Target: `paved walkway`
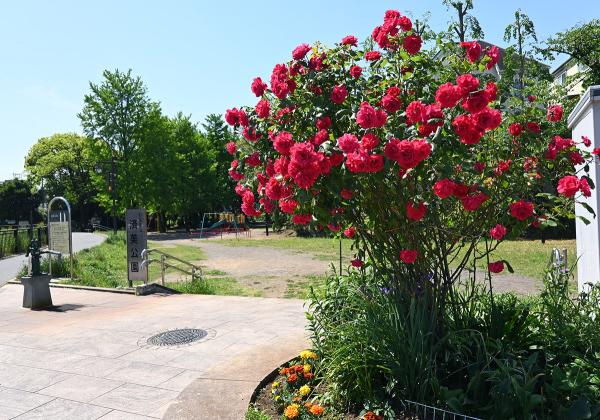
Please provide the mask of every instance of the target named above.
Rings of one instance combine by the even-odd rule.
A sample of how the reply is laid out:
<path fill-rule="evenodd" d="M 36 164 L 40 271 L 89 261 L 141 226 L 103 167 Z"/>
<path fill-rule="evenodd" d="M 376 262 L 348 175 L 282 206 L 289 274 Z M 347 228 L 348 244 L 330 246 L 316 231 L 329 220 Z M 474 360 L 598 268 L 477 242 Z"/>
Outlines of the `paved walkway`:
<path fill-rule="evenodd" d="M 14 278 L 25 264 L 27 264 L 28 258 L 23 255 L 18 255 L 16 256 L 10 257 L 0 260 L 0 287 L 2 287 L 5 283 Z M 106 236 L 92 233 L 78 232 L 73 232 L 73 250 L 75 252 L 98 245 L 106 239 Z"/>
<path fill-rule="evenodd" d="M 8 285 L 0 289 L 0 419 L 143 419 L 164 417 L 171 419 L 243 419 L 250 395 L 258 382 L 278 365 L 294 356 L 307 345 L 303 304 L 300 300 L 189 295 L 135 297 L 130 295 L 63 289 L 52 289 L 55 308 L 50 311 L 33 311 L 21 308 L 22 285 Z M 186 347 L 153 347 L 146 344 L 146 339 L 156 333 L 176 328 L 200 328 L 209 331 L 209 337 Z"/>

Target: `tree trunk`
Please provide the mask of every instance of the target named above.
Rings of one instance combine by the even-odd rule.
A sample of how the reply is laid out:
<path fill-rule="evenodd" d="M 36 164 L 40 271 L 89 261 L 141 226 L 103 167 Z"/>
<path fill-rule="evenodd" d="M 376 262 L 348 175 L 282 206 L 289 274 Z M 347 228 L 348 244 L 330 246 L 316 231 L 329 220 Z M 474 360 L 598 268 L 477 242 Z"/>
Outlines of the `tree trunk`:
<path fill-rule="evenodd" d="M 158 218 L 159 232 L 162 233 L 166 233 L 166 224 L 165 215 L 164 211 L 160 210 L 158 212 Z"/>

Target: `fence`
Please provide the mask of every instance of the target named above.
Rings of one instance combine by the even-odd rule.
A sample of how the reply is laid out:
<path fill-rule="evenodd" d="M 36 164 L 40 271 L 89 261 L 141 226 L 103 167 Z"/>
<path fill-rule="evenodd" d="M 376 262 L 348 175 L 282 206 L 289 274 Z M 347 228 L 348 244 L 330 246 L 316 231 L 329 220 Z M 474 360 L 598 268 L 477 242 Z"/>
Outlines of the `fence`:
<path fill-rule="evenodd" d="M 33 236 L 35 236 L 43 246 L 47 244 L 47 234 L 46 227 L 41 225 L 24 227 L 23 226 L 15 227 L 0 227 L 0 258 L 10 255 L 15 254 L 25 253 Z"/>

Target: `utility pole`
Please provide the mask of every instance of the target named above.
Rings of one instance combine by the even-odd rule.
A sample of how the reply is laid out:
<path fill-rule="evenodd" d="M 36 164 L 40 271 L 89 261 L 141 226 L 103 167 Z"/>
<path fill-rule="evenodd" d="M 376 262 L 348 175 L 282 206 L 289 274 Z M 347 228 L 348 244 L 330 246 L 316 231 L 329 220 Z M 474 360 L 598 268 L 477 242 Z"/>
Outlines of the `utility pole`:
<path fill-rule="evenodd" d="M 110 176 L 111 183 L 112 205 L 113 232 L 115 235 L 117 232 L 117 228 L 116 205 L 116 173 L 115 156 L 116 155 L 112 154 L 111 161 L 111 178 Z"/>

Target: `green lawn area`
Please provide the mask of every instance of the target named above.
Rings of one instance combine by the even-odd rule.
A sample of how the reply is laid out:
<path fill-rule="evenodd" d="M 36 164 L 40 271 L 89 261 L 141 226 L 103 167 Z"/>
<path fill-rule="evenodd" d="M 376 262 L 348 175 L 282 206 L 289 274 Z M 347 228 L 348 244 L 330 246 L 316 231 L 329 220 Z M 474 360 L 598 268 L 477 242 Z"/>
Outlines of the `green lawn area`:
<path fill-rule="evenodd" d="M 546 240 L 545 244 L 538 240 L 519 240 L 503 242 L 491 256 L 491 260 L 504 259 L 510 263 L 516 273 L 534 278 L 542 279 L 544 271 L 548 265 L 552 249 L 556 247 L 560 249 L 567 248 L 570 264 L 575 264 L 576 248 L 575 239 L 571 240 Z M 258 239 L 230 239 L 219 242 L 229 246 L 262 246 L 278 248 L 301 253 L 310 253 L 321 259 L 336 262 L 336 267 L 339 256 L 339 241 L 325 238 L 284 237 L 280 235 L 274 235 L 270 238 Z M 343 238 L 342 243 L 342 254 L 345 262 L 354 254 L 350 248 L 352 241 Z M 486 263 L 482 259 L 478 264 L 481 268 L 485 267 Z"/>
<path fill-rule="evenodd" d="M 291 252 L 304 253 L 310 253 L 323 260 L 332 261 L 337 261 L 339 258 L 339 240 L 328 238 L 311 238 L 276 235 L 263 239 L 226 239 L 218 242 L 226 245 L 235 247 L 238 246 L 258 246 L 278 248 L 287 250 Z M 343 258 L 349 258 L 353 254 L 351 249 L 352 241 L 347 239 L 342 239 L 342 252 Z"/>
<path fill-rule="evenodd" d="M 125 236 L 120 233 L 115 236 L 109 236 L 106 241 L 99 246 L 81 251 L 76 255 L 75 272 L 75 280 L 65 282 L 70 284 L 90 286 L 94 287 L 123 288 L 127 287 L 127 270 L 125 240 Z M 186 293 L 216 294 L 223 295 L 243 295 L 256 296 L 253 291 L 247 290 L 237 283 L 235 279 L 224 276 L 224 272 L 217 270 L 208 270 L 204 273 L 205 279 L 198 282 L 185 281 L 177 282 L 173 280 L 185 275 L 173 269 L 166 269 L 166 275 L 167 281 L 165 285 L 179 291 Z M 205 257 L 201 249 L 192 246 L 180 245 L 166 245 L 159 242 L 149 241 L 149 248 L 160 250 L 181 259 L 199 264 Z M 155 263 L 150 266 L 149 277 L 150 281 L 160 282 L 161 276 L 160 264 Z M 68 276 L 68 268 L 66 258 L 60 267 L 53 265 L 53 271 L 64 276 Z"/>

